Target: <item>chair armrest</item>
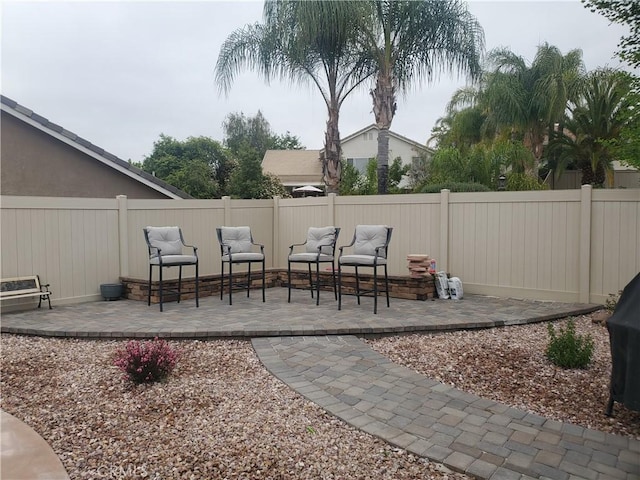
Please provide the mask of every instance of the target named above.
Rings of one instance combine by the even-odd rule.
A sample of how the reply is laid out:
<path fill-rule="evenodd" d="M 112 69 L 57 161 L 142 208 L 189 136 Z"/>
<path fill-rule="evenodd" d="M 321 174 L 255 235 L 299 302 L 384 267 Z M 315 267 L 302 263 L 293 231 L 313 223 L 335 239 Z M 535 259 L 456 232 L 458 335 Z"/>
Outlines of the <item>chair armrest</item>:
<path fill-rule="evenodd" d="M 197 256 L 197 253 L 198 247 L 194 246 L 195 245 L 190 245 L 182 243 L 184 247 L 188 247 L 193 249 L 194 256 L 198 257 Z"/>
<path fill-rule="evenodd" d="M 354 245 L 355 241 L 355 235 L 350 244 L 341 246 L 339 247 L 340 257 L 343 253 L 343 249 L 346 248 L 351 247 Z"/>
<path fill-rule="evenodd" d="M 293 254 L 294 247 L 299 246 L 307 245 L 306 244 L 307 242 L 306 241 L 302 243 L 295 243 L 291 245 L 290 245 L 289 249 L 290 249 L 289 253 L 290 255 Z"/>

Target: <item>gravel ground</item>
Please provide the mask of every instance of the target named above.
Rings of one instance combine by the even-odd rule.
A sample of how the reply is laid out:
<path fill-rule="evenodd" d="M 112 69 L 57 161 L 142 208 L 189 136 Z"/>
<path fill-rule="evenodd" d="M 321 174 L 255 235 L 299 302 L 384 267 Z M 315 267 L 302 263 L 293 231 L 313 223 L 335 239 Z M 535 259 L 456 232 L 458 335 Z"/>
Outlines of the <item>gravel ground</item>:
<path fill-rule="evenodd" d="M 604 324 L 592 321 L 592 315 L 574 317 L 577 335 L 591 335 L 594 341 L 594 356 L 587 369 L 564 369 L 556 367 L 548 361 L 544 353 L 549 340 L 547 322 L 514 327 L 472 331 L 461 331 L 437 334 L 388 337 L 368 342 L 372 347 L 392 360 L 427 376 L 465 391 L 556 420 L 573 423 L 589 428 L 640 439 L 640 413 L 631 411 L 616 402 L 613 417 L 604 416 L 609 395 L 609 380 L 611 369 L 611 359 L 608 333 Z M 557 330 L 566 324 L 566 319 L 553 322 Z"/>
<path fill-rule="evenodd" d="M 330 416 L 275 379 L 261 366 L 248 341 L 170 341 L 182 355 L 174 372 L 165 383 L 133 387 L 112 364 L 114 351 L 124 345 L 124 341 L 89 341 L 2 335 L 1 407 L 37 430 L 58 454 L 72 479 L 209 479 L 213 478 L 254 479 L 466 479 L 470 478 L 393 447 Z M 397 362 L 459 388 L 553 418 L 619 434 L 640 437 L 640 415 L 617 404 L 613 420 L 604 416 L 610 368 L 607 331 L 602 325 L 593 325 L 587 316 L 577 320 L 577 332 L 592 334 L 596 344 L 594 361 L 588 369 L 566 371 L 550 367 L 543 354 L 548 339 L 545 324 L 470 332 L 392 337 L 370 341 L 371 346 Z"/>
<path fill-rule="evenodd" d="M 2 335 L 2 408 L 30 425 L 52 446 L 72 479 L 338 479 L 469 479 L 465 475 L 453 473 L 441 466 L 393 447 L 340 421 L 294 392 L 272 376 L 262 367 L 248 341 L 190 341 L 170 342 L 181 354 L 177 367 L 165 383 L 133 387 L 111 363 L 116 349 L 126 342 L 53 339 Z"/>

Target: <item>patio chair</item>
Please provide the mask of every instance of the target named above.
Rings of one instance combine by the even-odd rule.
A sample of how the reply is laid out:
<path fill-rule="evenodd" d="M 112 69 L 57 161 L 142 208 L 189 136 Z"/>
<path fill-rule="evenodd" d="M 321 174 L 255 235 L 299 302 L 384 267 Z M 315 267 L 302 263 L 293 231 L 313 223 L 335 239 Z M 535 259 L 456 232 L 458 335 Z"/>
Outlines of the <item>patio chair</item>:
<path fill-rule="evenodd" d="M 262 273 L 262 301 L 265 302 L 265 265 L 264 244 L 259 244 L 254 242 L 251 232 L 250 227 L 246 226 L 236 227 L 229 227 L 223 226 L 216 228 L 218 240 L 220 244 L 221 254 L 221 279 L 220 298 L 223 298 L 225 278 L 225 264 L 229 264 L 228 278 L 229 282 L 229 305 L 232 305 L 232 292 L 234 288 L 243 288 L 245 285 L 247 292 L 247 298 L 250 294 L 251 278 L 251 265 L 254 263 L 261 263 Z M 233 264 L 247 264 L 248 268 L 246 285 L 241 283 L 236 283 L 234 287 L 232 274 L 233 274 Z M 254 247 L 259 247 L 260 253 L 254 251 Z"/>
<path fill-rule="evenodd" d="M 338 309 L 341 310 L 342 288 L 342 268 L 346 266 L 355 266 L 356 293 L 358 305 L 360 305 L 360 297 L 372 293 L 374 298 L 374 314 L 377 314 L 377 306 L 378 294 L 384 292 L 386 296 L 387 307 L 389 307 L 389 289 L 387 269 L 387 260 L 388 248 L 393 228 L 385 225 L 358 225 L 355 230 L 352 242 L 339 248 L 338 267 Z M 359 269 L 361 267 L 373 268 L 373 290 L 360 290 Z M 378 289 L 378 267 L 384 267 L 385 287 L 384 291 Z M 353 253 L 349 255 L 344 254 L 343 249 L 353 247 Z"/>
<path fill-rule="evenodd" d="M 320 279 L 320 264 L 325 263 L 331 263 L 334 295 L 337 301 L 337 287 L 335 271 L 335 252 L 336 242 L 341 228 L 330 226 L 327 227 L 311 227 L 308 229 L 307 238 L 304 243 L 296 244 L 291 244 L 288 259 L 288 304 L 291 300 L 291 263 L 298 263 L 307 264 L 308 268 L 309 289 L 313 299 L 315 287 L 316 293 L 316 305 L 319 305 Z M 314 285 L 311 267 L 314 263 L 316 267 L 316 276 Z M 294 253 L 294 248 L 305 246 L 305 252 Z"/>
<path fill-rule="evenodd" d="M 191 265 L 195 266 L 195 293 L 196 307 L 199 307 L 199 275 L 198 271 L 199 265 L 197 251 L 197 247 L 185 244 L 182 232 L 180 228 L 176 226 L 157 227 L 148 226 L 143 229 L 149 255 L 148 305 L 151 305 L 151 296 L 153 267 L 158 267 L 159 271 L 159 297 L 160 311 L 163 312 L 163 301 L 165 293 L 173 293 L 177 294 L 177 301 L 179 304 L 181 297 L 182 275 L 182 267 L 186 265 Z M 163 276 L 163 268 L 169 268 L 175 266 L 179 266 L 178 286 L 178 290 L 172 290 L 164 291 Z M 188 247 L 193 249 L 193 255 L 184 255 L 182 249 L 184 247 Z"/>

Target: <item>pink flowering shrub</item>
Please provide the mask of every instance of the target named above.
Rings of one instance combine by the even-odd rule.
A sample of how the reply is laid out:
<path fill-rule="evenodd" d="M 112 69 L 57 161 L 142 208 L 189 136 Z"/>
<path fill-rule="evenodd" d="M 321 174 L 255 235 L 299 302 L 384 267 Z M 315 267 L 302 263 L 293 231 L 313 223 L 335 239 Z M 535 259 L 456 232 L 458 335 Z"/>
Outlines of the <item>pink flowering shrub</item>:
<path fill-rule="evenodd" d="M 168 376 L 176 365 L 178 358 L 178 353 L 164 340 L 156 338 L 152 341 L 141 342 L 137 341 L 129 341 L 123 349 L 117 349 L 115 356 L 114 365 L 126 374 L 127 378 L 135 383 L 150 383 L 161 380 Z"/>

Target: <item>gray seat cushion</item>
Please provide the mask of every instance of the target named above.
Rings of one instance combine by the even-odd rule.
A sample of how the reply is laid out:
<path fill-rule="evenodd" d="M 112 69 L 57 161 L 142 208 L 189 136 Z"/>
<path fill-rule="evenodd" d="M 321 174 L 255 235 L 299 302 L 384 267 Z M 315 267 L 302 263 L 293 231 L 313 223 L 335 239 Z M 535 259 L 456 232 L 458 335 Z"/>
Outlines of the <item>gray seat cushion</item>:
<path fill-rule="evenodd" d="M 317 252 L 315 253 L 303 253 L 298 253 L 289 255 L 289 262 L 303 262 L 307 263 L 311 262 L 315 262 L 318 260 L 318 256 Z M 334 257 L 333 255 L 320 254 L 319 262 L 329 262 L 333 261 Z"/>
<path fill-rule="evenodd" d="M 146 228 L 148 240 L 151 247 L 151 256 L 155 257 L 158 253 L 159 248 L 162 256 L 171 255 L 182 255 L 182 244 L 179 227 L 175 226 L 156 227 L 148 226 Z"/>
<path fill-rule="evenodd" d="M 250 252 L 244 253 L 234 253 L 232 250 L 231 259 L 232 263 L 238 263 L 258 261 L 264 261 L 264 255 L 260 253 Z M 230 256 L 228 255 L 222 255 L 222 262 L 230 262 Z"/>
<path fill-rule="evenodd" d="M 306 251 L 309 253 L 317 253 L 319 247 L 321 247 L 321 253 L 328 255 L 333 255 L 334 251 L 335 237 L 335 226 L 329 226 L 327 227 L 310 227 L 307 234 Z"/>
<path fill-rule="evenodd" d="M 221 237 L 222 244 L 228 246 L 234 258 L 236 253 L 248 253 L 252 252 L 252 239 L 250 229 L 248 226 L 242 226 L 240 227 L 220 227 Z"/>
<path fill-rule="evenodd" d="M 355 233 L 355 240 L 353 253 L 356 255 L 368 255 L 372 256 L 376 254 L 375 249 L 378 247 L 386 246 L 388 227 L 384 225 L 357 225 Z M 378 256 L 386 257 L 387 255 L 386 248 L 378 251 Z"/>
<path fill-rule="evenodd" d="M 354 266 L 358 265 L 369 266 L 373 266 L 376 258 L 374 255 L 355 255 L 344 255 L 339 258 L 339 263 L 342 265 L 350 265 Z M 387 262 L 386 258 L 378 256 L 376 265 L 385 265 Z"/>
<path fill-rule="evenodd" d="M 161 256 L 163 265 L 186 265 L 193 264 L 197 263 L 197 258 L 192 255 L 166 255 L 162 254 Z M 153 265 L 159 265 L 161 259 L 157 256 L 150 258 L 150 263 Z"/>

